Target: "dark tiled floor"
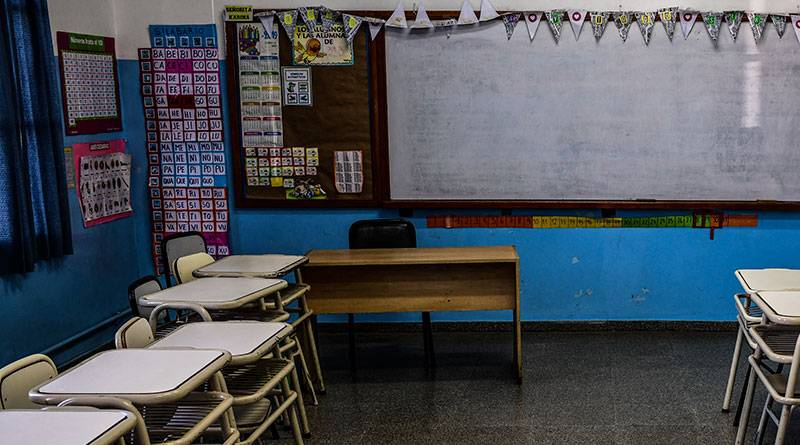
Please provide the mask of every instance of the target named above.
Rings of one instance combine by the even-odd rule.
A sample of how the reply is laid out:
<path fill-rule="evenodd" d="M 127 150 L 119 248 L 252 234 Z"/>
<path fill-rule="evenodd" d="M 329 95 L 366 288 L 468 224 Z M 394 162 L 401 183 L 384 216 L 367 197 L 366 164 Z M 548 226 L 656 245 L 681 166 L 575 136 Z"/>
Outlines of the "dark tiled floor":
<path fill-rule="evenodd" d="M 735 333 L 675 332 L 524 332 L 524 384 L 517 385 L 511 374 L 511 333 L 435 332 L 437 367 L 435 379 L 425 374 L 421 333 L 365 333 L 358 336 L 358 375 L 352 376 L 347 359 L 347 336 L 340 334 L 321 334 L 320 348 L 328 389 L 317 407 L 308 406 L 313 435 L 306 443 L 357 444 L 366 443 L 395 444 L 733 444 L 736 432 L 732 424 L 733 414 L 723 414 L 720 410 Z M 765 392 L 759 390 L 749 432 L 754 432 Z M 800 427 L 793 425 L 786 443 L 800 443 Z M 771 443 L 775 427 L 770 427 L 765 443 Z M 738 379 L 743 380 L 744 366 Z"/>

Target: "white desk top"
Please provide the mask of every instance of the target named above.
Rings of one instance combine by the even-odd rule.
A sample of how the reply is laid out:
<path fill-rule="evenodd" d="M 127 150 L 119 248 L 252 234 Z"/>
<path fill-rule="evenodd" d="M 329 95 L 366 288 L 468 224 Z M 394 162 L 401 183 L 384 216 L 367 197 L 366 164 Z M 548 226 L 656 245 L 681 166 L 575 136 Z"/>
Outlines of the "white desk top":
<path fill-rule="evenodd" d="M 133 349 L 121 349 L 101 352 L 48 382 L 30 391 L 31 400 L 37 403 L 57 404 L 70 397 L 92 395 L 115 395 L 136 403 L 152 403 L 179 400 L 228 363 L 230 356 L 229 352 L 218 350 L 182 349 L 167 350 Z"/>
<path fill-rule="evenodd" d="M 273 278 L 282 276 L 295 269 L 308 261 L 307 257 L 303 256 L 274 254 L 267 254 L 263 255 L 233 255 L 222 258 L 204 267 L 198 269 L 194 271 L 194 275 L 198 277 L 224 276 L 231 277 L 241 277 L 245 276 L 256 277 Z"/>
<path fill-rule="evenodd" d="M 122 410 L 100 410 L 88 408 L 60 408 L 51 410 L 0 410 L 0 442 L 7 444 L 64 445 L 91 445 L 111 444 L 135 426 L 136 420 L 132 414 Z"/>
<path fill-rule="evenodd" d="M 147 348 L 193 348 L 216 349 L 228 351 L 232 354 L 231 364 L 246 364 L 259 359 L 272 349 L 276 343 L 293 331 L 290 324 L 278 322 L 231 321 L 227 322 L 196 322 L 183 325 L 165 337 L 151 344 Z"/>
<path fill-rule="evenodd" d="M 139 301 L 144 306 L 154 307 L 164 303 L 195 303 L 212 310 L 216 309 L 221 310 L 234 309 L 264 297 L 287 287 L 287 282 L 283 280 L 256 278 L 233 278 L 214 277 L 198 279 L 141 297 Z"/>
<path fill-rule="evenodd" d="M 763 291 L 782 291 L 793 290 L 800 291 L 800 270 L 796 269 L 782 269 L 775 268 L 771 269 L 740 269 L 735 272 L 736 276 L 743 288 L 748 293 L 753 293 Z"/>
<path fill-rule="evenodd" d="M 786 325 L 800 325 L 800 292 L 796 291 L 762 291 L 753 295 L 753 300 L 763 311 L 765 316 L 774 323 Z"/>

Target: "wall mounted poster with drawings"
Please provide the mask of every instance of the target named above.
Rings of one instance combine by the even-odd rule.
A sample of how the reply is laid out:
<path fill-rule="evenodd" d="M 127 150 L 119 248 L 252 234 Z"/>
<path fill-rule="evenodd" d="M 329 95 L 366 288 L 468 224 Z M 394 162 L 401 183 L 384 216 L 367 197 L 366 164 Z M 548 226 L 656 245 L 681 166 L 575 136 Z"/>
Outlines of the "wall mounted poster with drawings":
<path fill-rule="evenodd" d="M 73 147 L 76 180 L 78 185 L 76 189 L 79 200 L 85 228 L 132 215 L 130 190 L 131 168 L 131 156 L 125 153 L 125 142 L 121 140 L 110 140 L 112 141 L 89 143 L 75 143 Z"/>
<path fill-rule="evenodd" d="M 377 168 L 376 154 L 381 143 L 380 129 L 371 110 L 379 106 L 377 93 L 381 89 L 372 84 L 377 75 L 376 49 L 381 42 L 371 42 L 366 26 L 355 36 L 351 45 L 346 42 L 340 21 L 327 33 L 314 33 L 310 38 L 322 37 L 321 49 L 313 60 L 308 52 L 309 38 L 303 25 L 298 25 L 294 34 L 305 48 L 306 61 L 297 64 L 298 48 L 278 25 L 269 38 L 261 22 L 226 23 L 227 53 L 237 55 L 228 66 L 229 91 L 239 96 L 231 100 L 231 136 L 237 207 L 360 207 L 376 205 L 379 199 L 374 172 Z M 337 187 L 335 151 L 350 151 L 360 148 L 360 176 L 342 177 Z M 293 81 L 298 91 L 307 88 L 310 94 L 306 105 L 299 106 L 299 97 L 288 97 L 287 81 Z M 326 43 L 343 50 L 336 52 L 325 47 L 326 39 L 333 40 Z"/>
<path fill-rule="evenodd" d="M 115 42 L 113 38 L 64 32 L 57 32 L 57 40 L 62 97 L 66 135 L 91 134 L 118 131 L 122 129 L 118 91 L 118 77 L 115 53 Z"/>
<path fill-rule="evenodd" d="M 363 184 L 362 157 L 360 149 L 351 151 L 335 151 L 335 180 L 336 188 L 339 193 L 361 193 Z"/>

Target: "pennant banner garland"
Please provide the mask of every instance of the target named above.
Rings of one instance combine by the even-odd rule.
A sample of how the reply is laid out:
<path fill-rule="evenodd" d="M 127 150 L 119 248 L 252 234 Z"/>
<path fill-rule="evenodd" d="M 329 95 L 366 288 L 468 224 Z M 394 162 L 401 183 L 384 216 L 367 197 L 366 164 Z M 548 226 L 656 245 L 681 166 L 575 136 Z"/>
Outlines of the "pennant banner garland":
<path fill-rule="evenodd" d="M 799 42 L 800 42 L 800 15 L 792 15 L 791 18 L 792 24 Z"/>
<path fill-rule="evenodd" d="M 767 19 L 767 15 L 752 13 L 747 14 L 752 31 L 754 39 L 757 43 L 761 39 L 766 23 Z"/>
<path fill-rule="evenodd" d="M 721 13 L 707 12 L 709 13 L 703 13 L 703 20 L 710 38 L 711 38 L 715 45 L 716 45 L 719 35 L 719 31 L 721 24 L 723 14 Z"/>
<path fill-rule="evenodd" d="M 607 12 L 589 12 L 590 19 L 590 23 L 592 27 L 594 37 L 598 40 L 601 38 L 608 23 L 609 15 L 611 15 Z"/>
<path fill-rule="evenodd" d="M 628 35 L 631 24 L 631 18 L 632 16 L 630 12 L 618 12 L 614 14 L 614 22 L 618 29 L 619 35 L 624 43 L 627 39 Z"/>
<path fill-rule="evenodd" d="M 729 11 L 725 13 L 725 21 L 726 19 L 728 29 L 734 41 L 735 41 L 738 34 L 742 19 L 743 12 L 738 11 Z"/>
<path fill-rule="evenodd" d="M 346 38 L 348 42 L 352 42 L 363 20 L 361 17 L 351 15 L 342 13 L 344 27 Z"/>
<path fill-rule="evenodd" d="M 489 0 L 482 0 L 478 15 L 469 0 L 463 0 L 458 17 L 431 20 L 424 6 L 420 3 L 413 23 L 409 27 L 403 1 L 401 0 L 387 20 L 370 17 L 363 17 L 342 13 L 324 6 L 304 7 L 279 12 L 265 11 L 253 15 L 263 26 L 267 39 L 275 36 L 274 23 L 275 17 L 290 39 L 294 39 L 294 32 L 299 19 L 311 30 L 321 24 L 323 31 L 329 32 L 341 17 L 347 41 L 351 43 L 364 21 L 368 25 L 370 37 L 373 41 L 385 26 L 416 29 L 447 28 L 459 25 L 471 25 L 500 18 L 504 25 L 506 36 L 510 40 L 520 19 L 525 19 L 529 40 L 533 41 L 541 20 L 546 17 L 556 43 L 560 40 L 565 13 L 577 41 L 580 37 L 584 23 L 588 19 L 594 37 L 598 40 L 602 37 L 610 20 L 614 21 L 621 39 L 627 41 L 632 21 L 636 21 L 646 46 L 650 43 L 656 19 L 661 21 L 668 39 L 672 41 L 678 21 L 684 36 L 687 40 L 698 18 L 702 20 L 711 39 L 716 46 L 719 36 L 723 20 L 735 43 L 742 23 L 746 15 L 756 43 L 762 39 L 767 22 L 770 18 L 778 34 L 782 39 L 789 21 L 800 43 L 800 13 L 791 16 L 740 11 L 702 12 L 674 7 L 661 8 L 654 12 L 604 11 L 589 11 L 578 9 L 556 9 L 549 11 L 510 11 L 499 14 Z"/>
<path fill-rule="evenodd" d="M 585 20 L 586 12 L 585 10 L 568 10 L 568 16 L 577 42 L 580 34 Z"/>
<path fill-rule="evenodd" d="M 687 10 L 680 12 L 680 19 L 682 32 L 685 39 L 687 39 L 698 17 L 699 13 L 692 11 Z"/>
<path fill-rule="evenodd" d="M 673 37 L 675 29 L 676 22 L 678 17 L 678 7 L 672 7 L 670 8 L 663 8 L 658 10 L 658 14 L 669 40 L 671 41 Z"/>
<path fill-rule="evenodd" d="M 286 11 L 279 13 L 278 17 L 280 22 L 288 36 L 290 40 L 293 40 L 294 33 L 294 29 L 296 25 L 298 12 L 297 10 L 292 10 L 290 11 Z"/>
<path fill-rule="evenodd" d="M 530 40 L 533 41 L 535 35 L 542 18 L 543 12 L 528 11 L 524 13 L 524 15 Z"/>
<path fill-rule="evenodd" d="M 566 10 L 553 10 L 546 13 L 547 19 L 552 32 L 557 43 L 560 38 L 561 29 L 563 24 L 563 16 Z"/>
<path fill-rule="evenodd" d="M 521 13 L 511 13 L 509 14 L 504 14 L 502 17 L 503 24 L 504 24 L 508 40 L 510 40 L 513 34 L 515 28 L 520 18 Z"/>
<path fill-rule="evenodd" d="M 786 17 L 779 15 L 771 15 L 772 21 L 779 36 L 779 39 L 783 37 L 786 27 Z"/>
<path fill-rule="evenodd" d="M 649 43 L 655 23 L 656 13 L 654 12 L 636 12 L 635 15 L 639 28 L 644 40 L 646 45 L 649 45 Z"/>

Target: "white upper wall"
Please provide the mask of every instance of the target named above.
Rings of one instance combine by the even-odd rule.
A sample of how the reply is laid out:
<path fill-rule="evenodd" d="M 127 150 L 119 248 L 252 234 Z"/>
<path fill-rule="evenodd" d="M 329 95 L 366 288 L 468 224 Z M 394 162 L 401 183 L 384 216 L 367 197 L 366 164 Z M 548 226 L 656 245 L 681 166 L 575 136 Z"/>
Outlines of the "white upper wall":
<path fill-rule="evenodd" d="M 104 35 L 116 36 L 117 57 L 121 59 L 137 59 L 137 48 L 149 46 L 148 24 L 197 24 L 216 23 L 222 40 L 221 16 L 225 5 L 251 5 L 256 8 L 271 9 L 290 8 L 323 3 L 330 8 L 344 10 L 394 10 L 397 0 L 331 0 L 304 2 L 289 0 L 254 0 L 250 1 L 234 0 L 49 0 L 50 16 L 53 29 Z M 499 10 L 542 10 L 579 7 L 597 10 L 651 10 L 672 5 L 691 7 L 698 10 L 746 10 L 764 12 L 787 13 L 800 11 L 800 0 L 695 0 L 682 3 L 673 3 L 668 0 L 595 0 L 591 2 L 575 0 L 539 0 L 535 2 L 520 0 L 495 0 L 491 3 Z M 428 0 L 423 2 L 427 10 L 460 10 L 461 0 Z M 415 9 L 420 0 L 403 0 L 407 10 Z M 470 0 L 474 8 L 478 8 L 481 0 Z"/>
<path fill-rule="evenodd" d="M 56 32 L 61 31 L 97 35 L 108 37 L 116 37 L 114 22 L 114 10 L 113 0 L 48 0 L 48 12 L 53 42 L 53 50 L 57 55 L 56 38 Z"/>

